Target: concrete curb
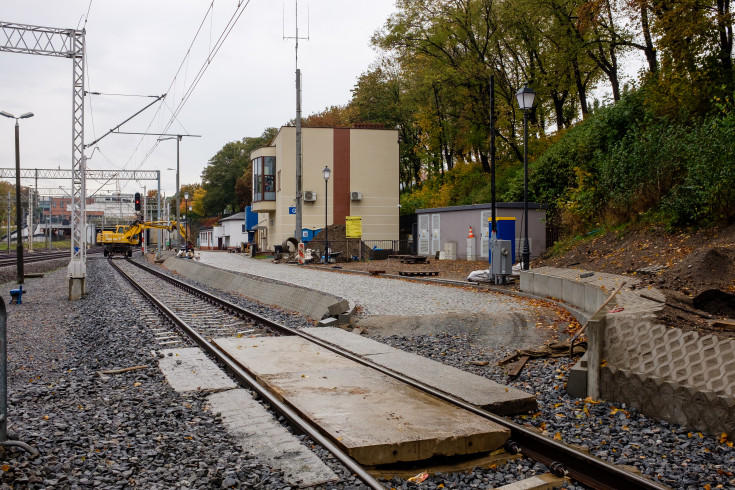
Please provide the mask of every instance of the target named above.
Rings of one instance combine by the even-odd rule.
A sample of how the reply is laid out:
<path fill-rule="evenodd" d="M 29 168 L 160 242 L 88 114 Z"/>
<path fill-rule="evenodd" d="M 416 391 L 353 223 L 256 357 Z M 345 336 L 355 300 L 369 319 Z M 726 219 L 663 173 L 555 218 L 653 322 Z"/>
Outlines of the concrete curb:
<path fill-rule="evenodd" d="M 643 298 L 634 290 L 622 290 L 614 301 L 623 310 L 605 314 L 602 332 L 604 342 L 603 357 L 606 362 L 600 367 L 600 395 L 603 399 L 620 402 L 635 407 L 651 418 L 663 419 L 710 433 L 735 432 L 735 339 L 720 340 L 715 336 L 683 331 L 657 324 L 656 312 L 663 308 L 663 304 Z M 536 294 L 562 298 L 590 312 L 599 307 L 610 289 L 624 280 L 633 285 L 640 282 L 633 278 L 600 273 L 589 274 L 585 271 L 545 267 L 521 273 L 521 287 L 532 291 Z M 586 386 L 579 386 L 586 380 L 587 360 L 583 357 L 570 373 L 567 389 L 571 396 L 586 396 Z M 663 294 L 655 289 L 645 289 L 646 295 L 664 299 Z"/>
<path fill-rule="evenodd" d="M 343 323 L 348 322 L 354 312 L 347 300 L 323 292 L 247 274 L 234 272 L 199 263 L 193 260 L 175 257 L 171 257 L 166 259 L 162 265 L 167 269 L 213 288 L 240 294 L 262 303 L 277 306 L 284 309 L 295 311 L 318 321 L 330 318 L 336 318 Z"/>

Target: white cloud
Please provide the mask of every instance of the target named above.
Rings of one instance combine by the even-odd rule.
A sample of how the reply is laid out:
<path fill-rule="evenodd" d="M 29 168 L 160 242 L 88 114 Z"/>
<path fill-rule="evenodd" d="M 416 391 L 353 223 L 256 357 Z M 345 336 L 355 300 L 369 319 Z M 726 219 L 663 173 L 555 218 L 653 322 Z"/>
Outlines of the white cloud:
<path fill-rule="evenodd" d="M 280 126 L 295 116 L 294 40 L 283 40 L 285 16 L 285 36 L 294 37 L 294 1 L 252 0 L 184 108 L 171 131 L 203 135 L 181 141 L 181 183 L 198 182 L 204 165 L 225 143 L 247 136 L 258 136 L 268 126 Z M 166 91 L 211 1 L 135 0 L 116 2 L 93 0 L 86 30 L 89 90 L 110 93 L 160 95 Z M 370 37 L 394 10 L 394 0 L 300 0 L 299 5 L 300 37 L 311 36 L 299 43 L 299 64 L 303 77 L 303 115 L 308 115 L 333 105 L 345 105 L 358 76 L 367 69 L 376 56 L 369 45 Z M 0 52 L 2 71 L 0 109 L 13 113 L 34 112 L 36 117 L 21 121 L 21 164 L 23 168 L 71 168 L 72 68 L 70 60 Z M 0 20 L 39 26 L 74 28 L 86 12 L 89 0 L 2 0 Z M 201 66 L 210 46 L 214 44 L 237 6 L 237 0 L 216 0 L 213 14 L 205 21 L 199 38 L 165 102 L 174 108 Z M 89 143 L 146 105 L 151 99 L 124 97 L 94 96 L 85 98 L 85 143 Z M 97 145 L 101 148 L 89 162 L 90 169 L 137 168 L 156 139 L 149 136 L 135 152 L 140 136 L 109 135 Z M 160 132 L 171 115 L 165 107 L 155 119 L 151 108 L 123 127 L 122 131 L 145 131 L 152 119 L 151 132 Z M 148 170 L 175 167 L 175 142 L 163 142 L 141 168 Z M 0 167 L 14 167 L 14 138 L 11 120 L 5 119 L 0 128 Z M 170 195 L 176 186 L 174 172 L 162 172 L 162 190 Z M 153 182 L 120 183 L 123 192 L 133 192 Z M 57 187 L 61 182 L 39 182 L 39 187 Z M 95 183 L 89 183 L 89 192 L 96 190 Z"/>

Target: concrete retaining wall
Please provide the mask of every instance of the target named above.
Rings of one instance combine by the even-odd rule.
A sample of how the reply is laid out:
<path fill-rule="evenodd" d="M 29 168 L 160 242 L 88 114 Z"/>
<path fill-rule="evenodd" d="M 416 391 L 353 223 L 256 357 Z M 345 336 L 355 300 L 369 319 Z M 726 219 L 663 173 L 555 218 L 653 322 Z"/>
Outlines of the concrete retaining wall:
<path fill-rule="evenodd" d="M 348 313 L 349 307 L 348 301 L 326 293 L 280 282 L 240 273 L 233 272 L 202 264 L 193 260 L 175 257 L 169 257 L 162 265 L 166 268 L 188 278 L 213 288 L 243 295 L 259 302 L 298 312 L 318 321 L 328 317 L 335 317 Z"/>
<path fill-rule="evenodd" d="M 635 407 L 649 417 L 663 419 L 699 430 L 714 433 L 724 432 L 735 433 L 735 340 L 720 340 L 715 336 L 683 331 L 657 323 L 656 313 L 664 304 L 643 298 L 634 290 L 622 290 L 613 301 L 622 311 L 604 314 L 603 351 L 604 366 L 599 371 L 601 398 Z M 637 279 L 599 273 L 583 278 L 585 271 L 550 268 L 540 268 L 521 273 L 521 289 L 540 296 L 560 299 L 591 314 L 600 306 L 611 289 L 624 280 L 630 285 L 637 284 Z M 645 295 L 664 300 L 663 294 L 654 289 L 645 289 Z M 584 380 L 580 372 L 588 369 L 583 361 L 575 367 L 574 375 Z"/>

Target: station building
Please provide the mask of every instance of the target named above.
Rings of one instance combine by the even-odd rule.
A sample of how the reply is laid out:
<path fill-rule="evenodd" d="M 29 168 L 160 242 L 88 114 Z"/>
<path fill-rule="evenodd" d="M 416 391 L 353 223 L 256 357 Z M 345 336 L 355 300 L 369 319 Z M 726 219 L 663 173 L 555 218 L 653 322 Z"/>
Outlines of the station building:
<path fill-rule="evenodd" d="M 301 239 L 328 224 L 344 225 L 348 216 L 361 216 L 363 240 L 398 240 L 399 231 L 399 147 L 397 130 L 379 128 L 374 125 L 357 125 L 351 128 L 302 128 L 302 235 Z M 296 127 L 284 126 L 279 131 L 270 146 L 260 148 L 251 153 L 253 173 L 253 211 L 259 213 L 255 239 L 259 248 L 270 250 L 294 235 L 296 224 Z M 325 165 L 331 169 L 331 175 L 325 186 L 323 171 Z"/>

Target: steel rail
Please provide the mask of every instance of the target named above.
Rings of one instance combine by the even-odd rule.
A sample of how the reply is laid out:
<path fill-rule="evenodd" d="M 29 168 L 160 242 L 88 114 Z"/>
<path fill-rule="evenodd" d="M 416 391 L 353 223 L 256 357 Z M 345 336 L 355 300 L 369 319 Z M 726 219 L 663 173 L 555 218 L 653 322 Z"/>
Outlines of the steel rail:
<path fill-rule="evenodd" d="M 35 254 L 30 256 L 25 253 L 23 263 L 31 263 L 57 259 L 65 259 L 69 257 L 69 251 L 64 251 L 62 252 L 41 252 L 36 255 Z M 0 255 L 0 267 L 5 266 L 16 265 L 16 257 L 14 253 L 13 255 L 6 257 Z"/>
<path fill-rule="evenodd" d="M 137 290 L 147 298 L 200 346 L 204 350 L 219 362 L 242 383 L 246 385 L 260 396 L 276 411 L 285 417 L 296 427 L 335 456 L 347 469 L 369 487 L 375 490 L 386 490 L 384 486 L 348 455 L 327 438 L 316 428 L 259 384 L 256 379 L 230 358 L 224 351 L 214 344 L 208 341 L 169 308 L 129 277 L 115 264 L 113 260 L 109 259 L 114 268 Z M 247 311 L 238 306 L 174 279 L 142 265 L 128 260 L 128 262 L 167 280 L 183 285 L 183 289 L 190 291 L 219 303 L 227 308 L 231 308 L 238 313 L 243 313 L 254 318 L 261 319 L 269 325 L 279 325 L 256 314 Z M 290 331 L 294 329 L 280 325 L 284 331 Z"/>
<path fill-rule="evenodd" d="M 632 472 L 570 447 L 560 442 L 535 432 L 481 408 L 477 407 L 425 384 L 386 368 L 303 332 L 277 323 L 264 318 L 263 322 L 289 335 L 297 335 L 326 349 L 391 377 L 395 379 L 468 411 L 497 423 L 511 430 L 511 438 L 506 444 L 506 449 L 510 452 L 519 452 L 534 460 L 543 463 L 559 476 L 567 476 L 574 480 L 596 489 L 603 490 L 628 489 L 659 490 L 667 487 L 641 475 Z M 211 301 L 221 302 L 226 307 L 245 315 L 252 316 L 260 321 L 263 317 L 248 311 L 239 306 L 217 297 L 141 264 L 132 262 L 137 266 L 153 273 L 181 287 L 194 291 Z"/>

